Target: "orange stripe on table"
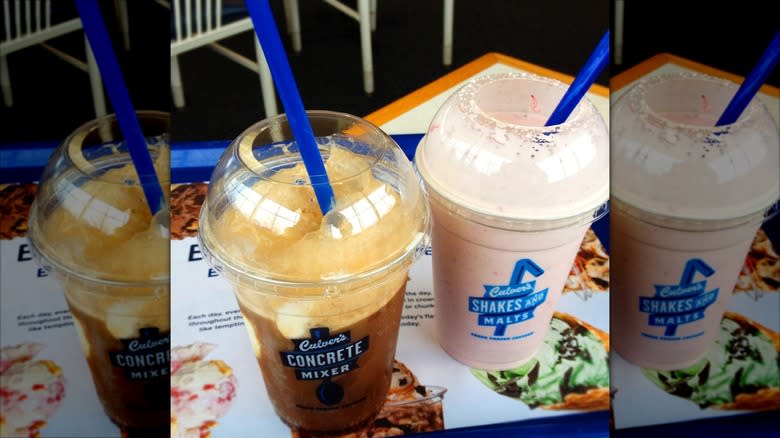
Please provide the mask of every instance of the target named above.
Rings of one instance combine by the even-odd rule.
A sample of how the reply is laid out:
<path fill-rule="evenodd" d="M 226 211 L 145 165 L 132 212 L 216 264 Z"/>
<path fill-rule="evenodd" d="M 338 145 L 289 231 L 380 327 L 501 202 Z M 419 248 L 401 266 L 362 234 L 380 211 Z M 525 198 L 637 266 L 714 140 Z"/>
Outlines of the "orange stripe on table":
<path fill-rule="evenodd" d="M 744 77 L 674 55 L 666 53 L 660 53 L 610 79 L 610 86 L 612 90 L 617 90 L 645 76 L 666 64 L 674 64 L 701 73 L 726 79 L 739 84 L 743 83 Z M 780 99 L 780 88 L 775 87 L 768 85 L 763 85 L 760 90 L 763 93 Z"/>
<path fill-rule="evenodd" d="M 573 81 L 573 77 L 498 53 L 488 53 L 395 101 L 369 114 L 364 118 L 377 125 L 381 125 L 398 117 L 477 74 L 490 67 L 499 63 L 507 65 L 542 76 L 550 77 L 569 84 Z M 589 91 L 605 97 L 609 97 L 609 89 L 599 85 L 593 85 Z"/>

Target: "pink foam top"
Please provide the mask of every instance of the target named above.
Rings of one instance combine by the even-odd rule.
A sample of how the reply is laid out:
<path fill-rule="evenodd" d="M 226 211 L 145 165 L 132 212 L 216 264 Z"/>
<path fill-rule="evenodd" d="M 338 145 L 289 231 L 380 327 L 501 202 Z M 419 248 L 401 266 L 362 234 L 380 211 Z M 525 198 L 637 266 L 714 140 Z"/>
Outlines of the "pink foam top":
<path fill-rule="evenodd" d="M 608 132 L 603 120 L 591 103 L 583 98 L 565 124 L 549 127 L 542 126 L 566 90 L 566 85 L 558 81 L 529 74 L 502 74 L 476 78 L 468 83 L 445 102 L 436 115 L 417 152 L 416 161 L 427 186 L 440 196 L 466 209 L 467 214 L 481 217 L 523 222 L 533 225 L 577 218 L 592 218 L 593 214 L 608 199 L 609 177 Z"/>

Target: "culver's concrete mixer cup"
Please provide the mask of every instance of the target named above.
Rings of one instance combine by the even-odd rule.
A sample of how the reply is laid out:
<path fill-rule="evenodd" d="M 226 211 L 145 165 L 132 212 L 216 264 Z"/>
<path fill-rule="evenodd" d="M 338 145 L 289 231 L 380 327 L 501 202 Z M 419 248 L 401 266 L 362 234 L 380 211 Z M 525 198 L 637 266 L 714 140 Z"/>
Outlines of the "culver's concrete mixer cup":
<path fill-rule="evenodd" d="M 608 197 L 608 133 L 604 122 L 593 105 L 586 99 L 581 100 L 564 124 L 545 127 L 545 122 L 568 87 L 559 81 L 530 74 L 501 74 L 473 79 L 447 100 L 437 113 L 417 150 L 415 160 L 428 192 L 433 217 L 432 248 L 437 337 L 444 350 L 457 360 L 472 367 L 496 370 L 512 368 L 529 360 L 542 344 L 556 306 L 582 240 L 590 224 L 605 211 Z"/>
<path fill-rule="evenodd" d="M 699 74 L 670 74 L 645 79 L 626 92 L 613 106 L 612 153 L 612 253 L 611 302 L 612 340 L 615 350 L 625 359 L 643 367 L 658 369 L 679 369 L 692 365 L 705 355 L 718 333 L 720 322 L 757 229 L 779 197 L 778 128 L 765 107 L 755 98 L 734 123 L 716 127 L 716 122 L 739 86 L 731 82 Z"/>
<path fill-rule="evenodd" d="M 307 112 L 334 194 L 334 205 L 323 217 L 285 114 L 252 125 L 229 146 L 215 168 L 201 215 L 199 236 L 206 259 L 233 285 L 270 399 L 278 416 L 288 425 L 306 432 L 341 432 L 361 429 L 369 424 L 380 410 L 390 383 L 409 266 L 427 245 L 429 222 L 428 206 L 410 162 L 392 138 L 361 118 L 335 112 L 313 111 Z"/>
<path fill-rule="evenodd" d="M 169 249 L 167 200 L 156 215 L 151 214 L 129 152 L 113 114 L 87 123 L 73 132 L 51 156 L 46 166 L 30 213 L 29 240 L 43 267 L 53 273 L 63 288 L 99 398 L 109 418 L 118 425 L 124 436 L 154 437 L 170 435 L 169 388 Z M 167 113 L 140 111 L 138 116 L 155 168 L 166 194 L 170 164 L 168 140 L 169 117 Z"/>

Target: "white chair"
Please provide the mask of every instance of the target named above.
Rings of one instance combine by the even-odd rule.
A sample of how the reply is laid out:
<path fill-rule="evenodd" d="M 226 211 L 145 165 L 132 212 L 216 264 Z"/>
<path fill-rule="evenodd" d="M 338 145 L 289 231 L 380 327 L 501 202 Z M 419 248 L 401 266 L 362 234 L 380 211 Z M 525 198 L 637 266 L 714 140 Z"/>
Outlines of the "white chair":
<path fill-rule="evenodd" d="M 614 63 L 617 65 L 622 65 L 623 49 L 624 15 L 624 0 L 615 0 L 614 7 Z"/>
<path fill-rule="evenodd" d="M 248 15 L 237 20 L 227 23 L 223 23 L 223 9 L 221 0 L 173 0 L 174 35 L 171 44 L 171 82 L 174 104 L 178 108 L 184 107 L 185 103 L 183 88 L 178 59 L 179 54 L 207 46 L 226 58 L 259 74 L 263 101 L 266 117 L 278 114 L 275 92 L 269 68 L 262 50 L 253 29 L 251 19 Z M 254 36 L 257 61 L 252 60 L 221 45 L 218 41 L 250 30 Z"/>
<path fill-rule="evenodd" d="M 372 55 L 371 34 L 376 28 L 377 0 L 357 0 L 357 9 L 353 9 L 337 0 L 323 0 L 324 2 L 358 22 L 360 30 L 360 34 L 364 90 L 368 95 L 374 92 L 373 62 Z M 443 64 L 448 67 L 452 62 L 454 7 L 454 0 L 443 0 Z M 288 33 L 291 38 L 291 43 L 294 51 L 299 53 L 302 49 L 300 24 L 299 15 L 298 0 L 284 0 L 284 8 Z"/>
<path fill-rule="evenodd" d="M 13 0 L 3 0 L 3 7 L 2 11 L 4 30 L 0 44 L 0 81 L 4 104 L 9 107 L 13 105 L 13 97 L 8 66 L 8 56 L 13 53 L 32 46 L 39 45 L 63 60 L 81 70 L 88 73 L 90 81 L 93 103 L 97 117 L 105 115 L 106 111 L 105 99 L 99 70 L 92 51 L 85 35 L 86 58 L 85 62 L 48 44 L 47 41 L 78 30 L 82 29 L 81 20 L 77 17 L 64 20 L 57 23 L 52 23 L 51 0 Z"/>

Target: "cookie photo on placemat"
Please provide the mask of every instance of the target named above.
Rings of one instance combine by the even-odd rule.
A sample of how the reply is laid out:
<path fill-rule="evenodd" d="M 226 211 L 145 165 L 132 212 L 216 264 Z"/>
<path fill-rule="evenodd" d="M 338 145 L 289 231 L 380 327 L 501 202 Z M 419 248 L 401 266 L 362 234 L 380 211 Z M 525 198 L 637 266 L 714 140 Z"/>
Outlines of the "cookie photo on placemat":
<path fill-rule="evenodd" d="M 388 391 L 385 404 L 373 422 L 366 430 L 341 435 L 337 438 L 378 438 L 444 430 L 443 405 L 443 397 L 447 390 L 439 386 L 422 385 L 417 378 L 405 364 L 395 359 L 393 366 L 391 385 Z M 297 430 L 292 430 L 292 438 L 321 438 L 315 434 L 305 434 Z M 336 438 L 332 435 L 321 435 L 323 437 Z"/>
<path fill-rule="evenodd" d="M 472 373 L 486 386 L 498 394 L 521 401 L 531 409 L 596 411 L 609 409 L 609 368 L 608 364 L 609 338 L 607 333 L 569 314 L 559 312 L 555 312 L 543 345 L 534 357 L 526 363 L 512 369 L 497 371 L 471 369 Z"/>
<path fill-rule="evenodd" d="M 607 292 L 609 289 L 609 257 L 604 248 L 601 242 L 593 230 L 589 228 L 586 233 L 581 244 L 573 265 L 565 283 L 563 293 L 573 292 L 578 293 L 584 291 L 590 293 Z"/>
<path fill-rule="evenodd" d="M 761 293 L 766 292 L 778 292 L 780 289 L 780 258 L 773 247 L 772 243 L 763 229 L 759 229 L 754 239 L 735 287 L 734 292 L 757 292 Z"/>
<path fill-rule="evenodd" d="M 28 227 L 28 216 L 30 208 L 36 193 L 37 185 L 33 183 L 25 183 L 21 184 L 0 184 L 0 239 L 5 239 L 9 240 L 18 237 L 22 237 L 26 235 Z"/>
<path fill-rule="evenodd" d="M 738 313 L 726 312 L 720 324 L 720 332 L 706 356 L 696 364 L 685 369 L 664 371 L 643 368 L 642 373 L 658 387 L 670 394 L 691 401 L 703 409 L 709 408 L 723 410 L 751 410 L 755 411 L 780 409 L 780 334 Z"/>
<path fill-rule="evenodd" d="M 181 184 L 177 184 L 172 186 L 170 205 L 171 216 L 170 221 L 170 234 L 172 239 L 180 240 L 189 237 L 197 237 L 200 210 L 206 196 L 208 189 L 208 183 L 198 182 L 197 183 Z"/>

